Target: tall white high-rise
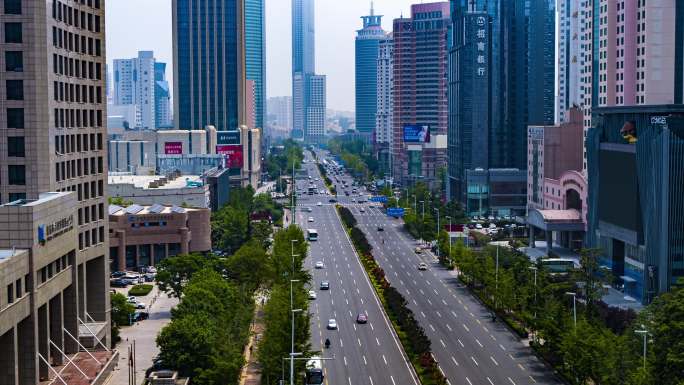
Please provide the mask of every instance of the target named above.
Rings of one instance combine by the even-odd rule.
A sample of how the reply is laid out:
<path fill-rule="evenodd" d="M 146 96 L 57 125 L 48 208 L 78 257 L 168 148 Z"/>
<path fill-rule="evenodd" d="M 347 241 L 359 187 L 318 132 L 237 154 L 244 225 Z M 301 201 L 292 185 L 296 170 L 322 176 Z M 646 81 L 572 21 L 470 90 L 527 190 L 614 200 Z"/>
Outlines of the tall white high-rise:
<path fill-rule="evenodd" d="M 581 25 L 582 21 L 580 17 L 580 0 L 558 0 L 557 10 L 559 21 L 557 25 L 558 46 L 557 55 L 557 81 L 555 113 L 555 122 L 560 123 L 566 121 L 568 111 L 574 106 L 581 106 L 580 74 L 581 66 Z"/>
<path fill-rule="evenodd" d="M 155 104 L 155 59 L 152 51 L 138 51 L 138 58 L 126 59 L 114 59 L 113 64 L 114 81 L 113 88 L 113 104 L 118 105 L 122 105 L 133 104 L 137 105 L 141 115 L 141 128 L 149 129 L 153 129 L 157 127 L 156 121 Z"/>

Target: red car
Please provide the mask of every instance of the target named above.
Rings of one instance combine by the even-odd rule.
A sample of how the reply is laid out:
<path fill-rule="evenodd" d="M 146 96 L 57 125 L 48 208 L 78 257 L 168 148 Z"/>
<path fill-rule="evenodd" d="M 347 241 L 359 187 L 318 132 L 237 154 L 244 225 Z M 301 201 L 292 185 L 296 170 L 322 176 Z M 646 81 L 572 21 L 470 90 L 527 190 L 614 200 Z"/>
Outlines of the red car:
<path fill-rule="evenodd" d="M 357 315 L 356 322 L 360 324 L 364 324 L 367 323 L 367 317 L 365 314 L 361 313 L 360 313 Z"/>

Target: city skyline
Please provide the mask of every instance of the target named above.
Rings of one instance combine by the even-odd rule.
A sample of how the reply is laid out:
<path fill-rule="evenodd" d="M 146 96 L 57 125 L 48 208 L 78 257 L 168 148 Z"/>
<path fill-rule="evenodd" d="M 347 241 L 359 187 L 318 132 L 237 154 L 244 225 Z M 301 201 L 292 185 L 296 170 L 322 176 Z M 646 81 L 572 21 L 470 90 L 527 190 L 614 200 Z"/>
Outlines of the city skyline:
<path fill-rule="evenodd" d="M 316 71 L 327 75 L 328 107 L 336 110 L 354 111 L 355 102 L 354 55 L 354 37 L 361 22 L 360 17 L 368 13 L 370 1 L 356 0 L 339 4 L 332 0 L 318 0 L 315 7 L 316 29 Z M 158 61 L 167 63 L 167 73 L 170 89 L 174 87 L 171 74 L 173 73 L 171 0 L 120 0 L 105 2 L 108 20 L 126 20 L 125 23 L 106 22 L 107 58 L 110 73 L 114 59 L 135 57 L 138 51 L 153 50 Z M 291 32 L 290 19 L 291 9 L 289 0 L 266 0 L 266 97 L 291 96 Z M 411 0 L 374 0 L 374 7 L 377 14 L 383 14 L 382 28 L 391 32 L 393 19 L 410 13 Z M 130 8 L 137 8 L 137 12 L 131 13 Z M 136 36 L 133 41 L 127 36 Z M 336 44 L 327 44 L 332 39 Z"/>

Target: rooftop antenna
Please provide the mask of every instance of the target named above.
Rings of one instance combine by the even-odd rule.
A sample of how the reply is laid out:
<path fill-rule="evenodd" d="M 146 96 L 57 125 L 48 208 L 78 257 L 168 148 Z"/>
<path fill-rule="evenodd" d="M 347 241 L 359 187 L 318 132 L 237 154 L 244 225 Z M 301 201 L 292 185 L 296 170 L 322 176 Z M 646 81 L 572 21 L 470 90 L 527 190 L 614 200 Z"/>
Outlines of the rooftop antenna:
<path fill-rule="evenodd" d="M 370 16 L 374 16 L 374 3 L 372 0 L 371 3 Z"/>

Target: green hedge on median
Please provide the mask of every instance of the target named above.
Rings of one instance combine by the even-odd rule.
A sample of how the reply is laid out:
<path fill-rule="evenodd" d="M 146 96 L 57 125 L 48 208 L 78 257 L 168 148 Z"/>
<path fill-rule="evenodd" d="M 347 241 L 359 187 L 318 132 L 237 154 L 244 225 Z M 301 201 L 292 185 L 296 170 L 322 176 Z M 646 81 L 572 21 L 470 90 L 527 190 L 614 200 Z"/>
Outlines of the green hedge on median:
<path fill-rule="evenodd" d="M 148 294 L 152 291 L 153 287 L 153 285 L 149 284 L 141 284 L 139 285 L 135 285 L 128 291 L 128 295 L 131 296 L 144 296 Z"/>

